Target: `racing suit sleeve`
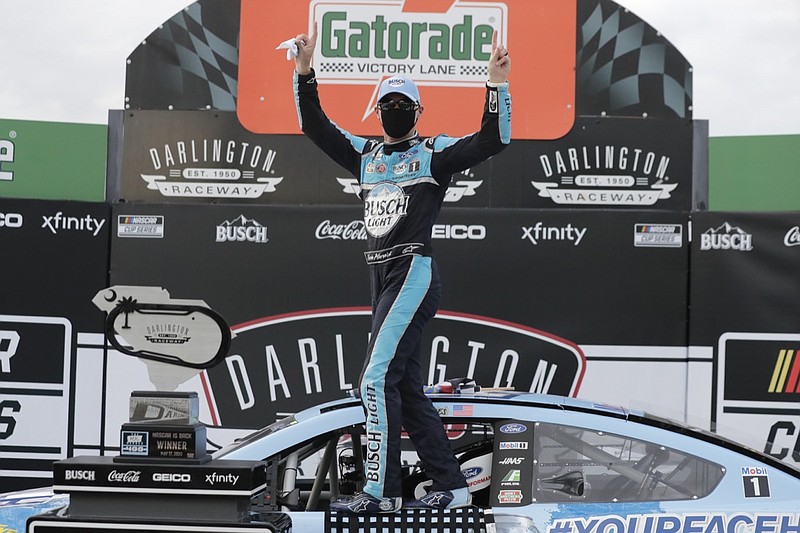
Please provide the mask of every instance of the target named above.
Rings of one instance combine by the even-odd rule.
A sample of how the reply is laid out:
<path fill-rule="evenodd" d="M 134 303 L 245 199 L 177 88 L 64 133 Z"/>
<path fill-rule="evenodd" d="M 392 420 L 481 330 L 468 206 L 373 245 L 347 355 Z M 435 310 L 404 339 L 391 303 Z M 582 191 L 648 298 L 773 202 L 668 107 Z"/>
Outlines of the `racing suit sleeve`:
<path fill-rule="evenodd" d="M 319 99 L 318 88 L 313 68 L 309 75 L 300 75 L 295 71 L 293 80 L 295 101 L 301 130 L 322 150 L 337 163 L 353 174 L 356 178 L 360 178 L 360 168 L 361 154 L 370 149 L 374 142 L 364 138 L 352 135 L 334 124 L 327 116 L 323 110 Z"/>
<path fill-rule="evenodd" d="M 482 122 L 480 130 L 468 136 L 460 138 L 453 138 L 443 135 L 428 139 L 427 147 L 433 150 L 431 169 L 434 178 L 443 186 L 449 183 L 451 175 L 476 165 L 501 152 L 511 142 L 511 98 L 507 85 L 495 86 L 487 86 Z"/>

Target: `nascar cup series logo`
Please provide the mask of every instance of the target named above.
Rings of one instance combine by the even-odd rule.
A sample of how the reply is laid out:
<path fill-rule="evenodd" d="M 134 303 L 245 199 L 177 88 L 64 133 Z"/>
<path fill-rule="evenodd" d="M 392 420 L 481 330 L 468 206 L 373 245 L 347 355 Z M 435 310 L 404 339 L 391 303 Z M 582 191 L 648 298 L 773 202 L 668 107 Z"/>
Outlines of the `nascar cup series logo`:
<path fill-rule="evenodd" d="M 399 220 L 407 214 L 409 198 L 397 184 L 385 182 L 379 184 L 370 191 L 364 203 L 364 220 L 366 229 L 371 236 L 378 238 L 384 236 L 395 227 Z"/>

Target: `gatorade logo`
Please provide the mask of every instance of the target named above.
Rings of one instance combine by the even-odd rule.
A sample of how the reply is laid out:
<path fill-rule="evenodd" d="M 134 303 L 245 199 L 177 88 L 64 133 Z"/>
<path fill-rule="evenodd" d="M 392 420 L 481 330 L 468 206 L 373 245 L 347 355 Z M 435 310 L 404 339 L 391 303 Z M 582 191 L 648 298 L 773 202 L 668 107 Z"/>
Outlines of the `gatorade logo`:
<path fill-rule="evenodd" d="M 14 177 L 13 171 L 9 170 L 2 170 L 2 163 L 13 163 L 15 159 L 15 145 L 12 141 L 5 139 L 0 139 L 0 181 L 13 181 Z"/>

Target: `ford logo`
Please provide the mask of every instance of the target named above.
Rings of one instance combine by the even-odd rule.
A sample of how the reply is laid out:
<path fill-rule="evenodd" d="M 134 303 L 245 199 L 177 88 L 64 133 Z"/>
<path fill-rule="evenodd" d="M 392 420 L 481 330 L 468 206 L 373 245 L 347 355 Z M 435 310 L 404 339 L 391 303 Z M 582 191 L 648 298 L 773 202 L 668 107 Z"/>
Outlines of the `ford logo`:
<path fill-rule="evenodd" d="M 483 467 L 471 467 L 463 470 L 462 469 L 462 473 L 466 479 L 470 479 L 479 476 L 483 471 Z"/>
<path fill-rule="evenodd" d="M 507 434 L 514 434 L 521 433 L 527 430 L 527 428 L 525 425 L 518 423 L 510 423 L 504 425 L 500 427 L 500 432 Z"/>

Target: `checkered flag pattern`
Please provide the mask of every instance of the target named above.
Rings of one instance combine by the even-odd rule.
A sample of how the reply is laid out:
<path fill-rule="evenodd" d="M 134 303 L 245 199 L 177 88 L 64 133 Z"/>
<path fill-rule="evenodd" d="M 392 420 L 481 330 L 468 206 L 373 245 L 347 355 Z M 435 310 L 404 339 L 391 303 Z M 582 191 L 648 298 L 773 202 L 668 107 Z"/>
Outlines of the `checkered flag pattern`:
<path fill-rule="evenodd" d="M 409 531 L 424 533 L 487 533 L 494 530 L 494 521 L 491 510 L 486 510 L 475 507 L 467 507 L 455 509 L 439 510 L 404 509 L 397 513 L 377 514 L 351 514 L 332 511 L 326 515 L 326 532 L 335 533 L 355 533 L 360 532 L 383 533 L 405 533 Z"/>
<path fill-rule="evenodd" d="M 152 110 L 169 109 L 211 109 L 229 111 L 236 110 L 238 67 L 238 46 L 240 7 L 239 1 L 221 0 L 199 0 L 176 14 L 148 36 L 129 56 L 126 75 L 126 109 L 148 109 Z"/>
<path fill-rule="evenodd" d="M 651 26 L 626 9 L 610 0 L 578 0 L 576 76 L 576 112 L 581 115 L 642 116 L 658 118 L 692 119 L 692 68 L 679 51 Z"/>

